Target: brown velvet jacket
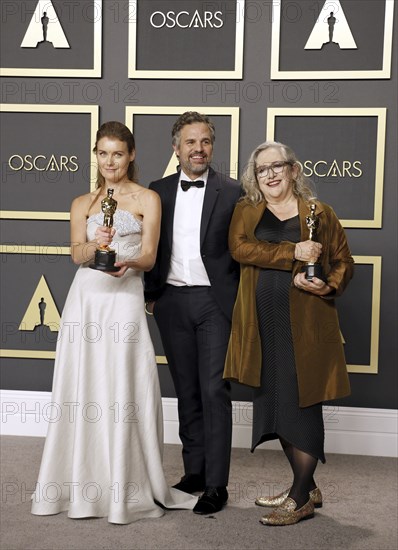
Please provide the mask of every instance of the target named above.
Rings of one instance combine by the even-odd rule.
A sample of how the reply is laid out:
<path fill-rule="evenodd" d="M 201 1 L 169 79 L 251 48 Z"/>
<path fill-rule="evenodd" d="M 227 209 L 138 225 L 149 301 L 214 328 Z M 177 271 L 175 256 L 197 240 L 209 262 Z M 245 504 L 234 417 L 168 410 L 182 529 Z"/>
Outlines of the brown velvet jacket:
<path fill-rule="evenodd" d="M 353 274 L 353 262 L 344 231 L 332 208 L 316 200 L 316 213 L 320 221 L 316 238 L 323 246 L 320 260 L 329 285 L 335 289 L 332 296 L 320 297 L 298 289 L 293 284 L 293 279 L 304 263 L 294 260 L 295 242 L 271 243 L 257 240 L 254 233 L 266 207 L 266 201 L 254 206 L 243 200 L 237 204 L 232 219 L 229 234 L 229 244 L 232 257 L 241 264 L 241 277 L 232 320 L 232 328 L 225 365 L 224 378 L 256 387 L 260 386 L 262 362 L 260 337 L 257 322 L 255 294 L 260 268 L 292 271 L 292 285 L 290 289 L 290 316 L 299 392 L 299 406 L 304 407 L 324 401 L 343 397 L 351 394 L 337 313 L 333 299 L 342 293 Z M 302 242 L 309 238 L 309 232 L 304 219 L 309 213 L 308 204 L 299 198 L 298 203 Z"/>

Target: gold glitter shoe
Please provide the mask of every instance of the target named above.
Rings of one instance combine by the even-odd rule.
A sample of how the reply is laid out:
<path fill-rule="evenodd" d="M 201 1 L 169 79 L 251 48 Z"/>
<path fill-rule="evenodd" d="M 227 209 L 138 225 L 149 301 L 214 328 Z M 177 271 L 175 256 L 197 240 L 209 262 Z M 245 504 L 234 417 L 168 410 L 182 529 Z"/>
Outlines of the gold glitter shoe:
<path fill-rule="evenodd" d="M 288 489 L 283 492 L 279 494 L 274 497 L 261 497 L 255 500 L 255 504 L 259 506 L 266 507 L 275 507 L 279 506 L 287 499 L 290 489 Z M 313 503 L 315 508 L 321 508 L 323 504 L 323 498 L 320 490 L 317 486 L 315 489 L 309 492 L 310 499 Z"/>
<path fill-rule="evenodd" d="M 256 499 L 255 502 L 256 505 L 264 507 L 275 507 L 279 506 L 285 501 L 288 496 L 290 489 L 288 489 L 273 497 L 261 497 Z"/>
<path fill-rule="evenodd" d="M 293 498 L 288 497 L 285 501 L 270 514 L 263 517 L 259 521 L 265 525 L 283 526 L 295 524 L 302 520 L 312 518 L 314 515 L 314 503 L 309 499 L 306 504 L 296 511 L 297 505 Z"/>

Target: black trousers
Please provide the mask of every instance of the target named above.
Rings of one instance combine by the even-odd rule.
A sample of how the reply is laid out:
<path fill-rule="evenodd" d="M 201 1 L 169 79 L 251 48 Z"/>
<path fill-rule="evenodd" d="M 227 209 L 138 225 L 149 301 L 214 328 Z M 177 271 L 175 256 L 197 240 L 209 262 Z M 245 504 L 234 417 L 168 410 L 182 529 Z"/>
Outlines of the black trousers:
<path fill-rule="evenodd" d="M 230 323 L 212 297 L 210 287 L 178 287 L 167 285 L 165 291 L 155 304 L 154 313 L 177 394 L 180 429 L 179 433 L 183 446 L 183 460 L 186 474 L 204 474 L 207 486 L 227 486 L 229 473 L 232 430 L 232 410 L 230 394 L 230 384 L 222 379 L 223 370 L 230 332 Z"/>

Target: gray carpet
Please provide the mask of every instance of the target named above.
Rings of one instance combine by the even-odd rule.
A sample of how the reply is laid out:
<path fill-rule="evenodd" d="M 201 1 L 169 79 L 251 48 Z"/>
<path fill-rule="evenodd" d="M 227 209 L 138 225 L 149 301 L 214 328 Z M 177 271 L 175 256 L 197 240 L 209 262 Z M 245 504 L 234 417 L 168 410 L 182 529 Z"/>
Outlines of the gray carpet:
<path fill-rule="evenodd" d="M 289 468 L 282 452 L 259 449 L 253 455 L 246 449 L 233 449 L 229 489 L 230 497 L 228 505 L 222 512 L 209 517 L 198 516 L 189 511 L 167 511 L 163 518 L 143 520 L 126 526 L 110 525 L 105 518 L 74 520 L 68 519 L 65 513 L 54 516 L 33 517 L 30 513 L 30 492 L 35 486 L 44 440 L 37 438 L 2 436 L 1 441 L 1 478 L 2 486 L 1 519 L 1 549 L 6 550 L 25 550 L 174 549 L 275 549 L 280 550 L 307 549 L 325 549 L 396 550 L 398 546 L 397 525 L 397 459 L 332 454 L 327 456 L 327 463 L 318 467 L 316 480 L 324 495 L 324 507 L 316 512 L 315 518 L 290 527 L 270 527 L 261 525 L 258 521 L 265 509 L 253 505 L 256 496 L 274 494 L 287 487 L 291 480 Z M 182 466 L 180 446 L 166 445 L 164 463 L 167 478 L 171 485 L 180 478 Z"/>

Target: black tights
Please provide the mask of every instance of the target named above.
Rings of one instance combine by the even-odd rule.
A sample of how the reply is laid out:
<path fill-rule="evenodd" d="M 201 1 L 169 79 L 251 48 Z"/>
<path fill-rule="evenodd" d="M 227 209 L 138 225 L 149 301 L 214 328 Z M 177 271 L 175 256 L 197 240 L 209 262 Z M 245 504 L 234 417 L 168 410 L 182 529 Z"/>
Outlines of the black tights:
<path fill-rule="evenodd" d="M 317 465 L 318 459 L 298 449 L 284 439 L 280 438 L 281 445 L 285 454 L 288 459 L 293 472 L 294 477 L 292 486 L 288 495 L 297 502 L 297 509 L 301 508 L 309 499 L 309 491 L 315 489 L 316 485 L 313 477 Z"/>

